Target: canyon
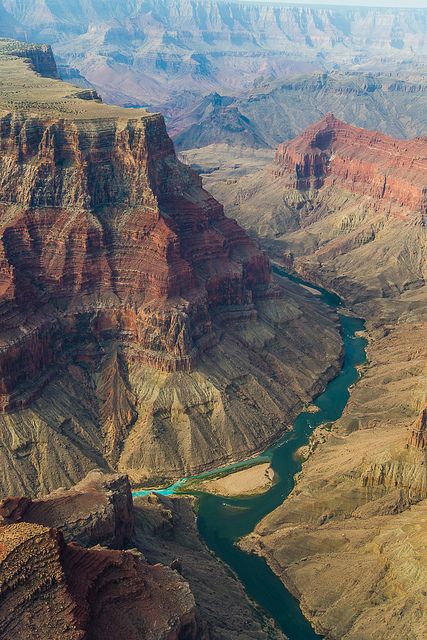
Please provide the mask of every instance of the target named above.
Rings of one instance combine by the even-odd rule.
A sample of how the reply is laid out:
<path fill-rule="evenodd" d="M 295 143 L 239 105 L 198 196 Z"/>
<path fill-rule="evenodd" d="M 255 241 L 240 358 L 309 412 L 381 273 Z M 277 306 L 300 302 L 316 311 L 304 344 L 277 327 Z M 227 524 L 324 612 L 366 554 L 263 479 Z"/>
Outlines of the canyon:
<path fill-rule="evenodd" d="M 347 316 L 364 318 L 368 353 L 341 418 L 319 426 L 298 453 L 303 463 L 292 493 L 238 542 L 241 549 L 262 557 L 297 600 L 316 631 L 332 640 L 419 639 L 427 635 L 425 528 L 427 493 L 426 301 L 427 143 L 425 124 L 426 11 L 420 10 L 313 8 L 192 0 L 115 3 L 1 0 L 0 35 L 19 39 L 0 39 L 0 590 L 0 637 L 36 638 L 41 623 L 56 637 L 84 640 L 150 637 L 160 640 L 283 639 L 281 631 L 249 598 L 235 574 L 206 548 L 197 531 L 196 498 L 148 494 L 132 499 L 131 489 L 162 485 L 253 456 L 288 432 L 296 415 L 335 377 L 343 363 L 342 319 L 313 292 L 272 271 L 270 261 L 341 296 Z"/>
<path fill-rule="evenodd" d="M 118 4 L 99 3 L 94 0 L 36 0 L 1 0 L 0 36 L 51 44 L 63 76 L 79 83 L 90 82 L 106 101 L 125 106 L 144 106 L 175 116 L 200 102 L 201 98 L 214 92 L 224 96 L 235 96 L 258 85 L 300 74 L 334 71 L 382 72 L 425 77 L 425 63 L 427 51 L 427 13 L 422 9 L 292 6 L 275 3 L 240 2 L 223 0 L 133 0 Z M 365 101 L 370 108 L 369 91 Z"/>
<path fill-rule="evenodd" d="M 306 616 L 312 621 L 317 632 L 340 640 L 366 637 L 419 639 L 426 634 L 425 599 L 426 562 L 425 553 L 426 462 L 425 425 L 427 336 L 426 311 L 426 139 L 400 140 L 346 124 L 329 114 L 298 137 L 279 146 L 273 162 L 264 169 L 236 179 L 231 187 L 225 181 L 208 185 L 225 204 L 227 212 L 262 239 L 263 245 L 276 260 L 306 278 L 340 294 L 350 312 L 366 319 L 367 363 L 360 368 L 361 379 L 354 386 L 342 417 L 336 422 L 318 427 L 301 453 L 305 461 L 293 491 L 283 504 L 266 516 L 242 542 L 242 548 L 261 554 L 300 602 Z"/>
<path fill-rule="evenodd" d="M 196 605 L 189 586 L 178 573 L 169 567 L 158 565 L 149 565 L 137 549 L 129 551 L 116 550 L 132 540 L 134 533 L 134 514 L 129 483 L 124 476 L 107 476 L 93 471 L 84 481 L 68 491 L 60 491 L 37 500 L 26 498 L 5 499 L 0 504 L 0 552 L 1 568 L 0 579 L 2 598 L 0 610 L 0 638 L 39 638 L 41 626 L 45 630 L 44 637 L 85 640 L 101 638 L 140 637 L 189 640 L 202 637 L 203 632 L 196 618 Z"/>
<path fill-rule="evenodd" d="M 239 637 L 283 640 L 284 637 L 260 611 L 255 610 L 238 581 L 209 552 L 198 537 L 195 523 L 194 500 L 187 498 L 162 499 L 151 496 L 133 501 L 128 477 L 94 470 L 78 484 L 67 490 L 61 489 L 39 498 L 13 497 L 0 500 L 0 638 L 39 638 L 42 627 L 44 639 L 91 640 L 105 639 L 118 640 L 124 636 L 134 639 L 145 638 L 155 640 L 210 640 Z M 223 586 L 224 593 L 217 591 L 214 583 L 205 578 L 210 574 Z M 225 608 L 224 603 L 231 593 L 234 601 Z"/>
<path fill-rule="evenodd" d="M 316 309 L 308 296 L 296 296 L 271 279 L 269 260 L 234 220 L 225 217 L 221 205 L 202 189 L 199 176 L 178 161 L 161 116 L 102 104 L 97 94 L 40 74 L 54 65 L 51 51 L 42 47 L 25 58 L 25 46 L 5 40 L 1 63 L 1 159 L 0 163 L 1 257 L 1 345 L 0 359 L 1 491 L 19 494 L 41 494 L 77 482 L 93 467 L 128 473 L 134 484 L 148 483 L 189 474 L 252 454 L 265 446 L 288 427 L 290 418 L 337 370 L 341 350 L 336 318 L 326 309 Z"/>

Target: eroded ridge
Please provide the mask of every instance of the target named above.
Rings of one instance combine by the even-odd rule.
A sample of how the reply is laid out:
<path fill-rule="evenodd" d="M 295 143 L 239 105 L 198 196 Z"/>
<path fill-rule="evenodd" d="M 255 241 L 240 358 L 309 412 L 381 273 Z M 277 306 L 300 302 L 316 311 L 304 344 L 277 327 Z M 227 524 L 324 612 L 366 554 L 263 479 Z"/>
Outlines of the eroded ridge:
<path fill-rule="evenodd" d="M 41 628 L 45 639 L 85 640 L 129 638 L 135 640 L 142 637 L 154 640 L 194 640 L 205 635 L 196 615 L 195 600 L 188 584 L 177 572 L 161 564 L 150 565 L 136 549 L 125 551 L 110 547 L 130 545 L 133 537 L 134 517 L 132 500 L 128 478 L 119 475 L 105 476 L 98 472 L 94 472 L 70 491 L 60 491 L 36 501 L 23 497 L 3 500 L 0 504 L 0 594 L 0 638 L 7 640 L 12 637 L 19 639 L 40 638 Z"/>
<path fill-rule="evenodd" d="M 212 342 L 211 309 L 222 305 L 251 309 L 253 297 L 264 293 L 270 282 L 269 262 L 234 221 L 224 218 L 222 207 L 201 188 L 200 181 L 193 172 L 178 162 L 161 116 L 104 106 L 96 100 L 86 100 L 68 85 L 40 78 L 25 68 L 25 62 L 7 55 L 5 74 L 12 59 L 30 80 L 30 88 L 23 82 L 2 98 L 4 109 L 13 101 L 18 109 L 3 114 L 0 121 L 0 176 L 2 348 L 1 356 L 2 408 L 7 411 L 23 403 L 15 391 L 19 384 L 35 378 L 61 357 L 76 337 L 98 338 L 113 335 L 136 348 L 138 357 L 163 370 L 190 369 L 202 345 Z M 44 88 L 58 94 L 45 110 L 38 102 Z M 35 101 L 26 106 L 21 94 L 31 93 L 33 79 Z"/>
<path fill-rule="evenodd" d="M 93 467 L 128 472 L 135 483 L 180 477 L 245 456 L 263 448 L 289 425 L 288 418 L 336 371 L 340 349 L 336 318 L 325 309 L 315 310 L 308 297 L 272 283 L 269 259 L 234 220 L 225 217 L 222 206 L 202 188 L 199 177 L 177 159 L 162 116 L 139 109 L 127 109 L 101 104 L 98 94 L 40 75 L 52 66 L 50 49 L 3 41 L 0 50 L 0 456 L 3 470 L 2 485 L 6 492 L 39 494 L 78 481 Z"/>
<path fill-rule="evenodd" d="M 399 140 L 380 133 L 351 126 L 335 118 L 333 114 L 329 114 L 319 122 L 311 126 L 292 141 L 279 145 L 272 170 L 275 176 L 288 176 L 292 187 L 301 190 L 318 189 L 325 185 L 334 185 L 352 192 L 371 196 L 379 200 L 392 201 L 408 209 L 426 213 L 427 205 L 427 189 L 424 178 L 427 167 L 427 139 Z"/>

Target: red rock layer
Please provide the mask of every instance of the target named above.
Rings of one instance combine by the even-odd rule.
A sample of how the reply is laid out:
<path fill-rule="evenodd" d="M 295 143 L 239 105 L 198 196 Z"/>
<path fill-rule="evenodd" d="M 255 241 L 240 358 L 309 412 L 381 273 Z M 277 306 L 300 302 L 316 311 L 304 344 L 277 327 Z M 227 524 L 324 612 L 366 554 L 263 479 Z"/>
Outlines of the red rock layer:
<path fill-rule="evenodd" d="M 38 640 L 42 637 L 46 640 L 113 640 L 193 640 L 200 636 L 195 611 L 195 602 L 188 585 L 177 572 L 161 565 L 149 566 L 139 554 L 107 549 L 85 549 L 74 543 L 66 544 L 58 531 L 39 525 L 21 522 L 16 524 L 0 526 L 0 560 L 2 568 L 0 575 L 0 640 Z"/>
<path fill-rule="evenodd" d="M 98 472 L 91 472 L 86 479 L 68 491 L 59 491 L 38 500 L 21 497 L 4 499 L 0 504 L 0 640 L 35 640 L 102 640 L 191 640 L 202 637 L 196 618 L 194 598 L 188 585 L 178 573 L 162 565 L 149 565 L 140 554 L 107 548 L 87 549 L 81 546 L 105 545 L 122 547 L 133 535 L 133 505 L 129 482 L 126 476 L 114 475 L 106 476 Z"/>
<path fill-rule="evenodd" d="M 39 499 L 33 499 L 25 497 L 11 497 L 0 500 L 0 523 L 11 524 L 24 521 L 60 530 L 66 541 L 73 541 L 85 546 L 100 544 L 115 548 L 123 548 L 133 535 L 134 519 L 131 489 L 128 477 L 117 474 L 106 475 L 96 471 L 91 471 L 86 478 L 69 490 L 65 491 L 60 490 Z"/>
<path fill-rule="evenodd" d="M 427 450 L 427 406 L 421 413 L 414 425 L 410 435 L 409 444 L 414 447 L 421 450 Z"/>
<path fill-rule="evenodd" d="M 161 116 L 150 115 L 135 119 L 45 119 L 8 113 L 0 118 L 0 410 L 11 410 L 32 401 L 55 367 L 74 357 L 90 359 L 86 346 L 92 355 L 103 339 L 114 339 L 133 358 L 138 357 L 163 370 L 190 369 L 200 351 L 214 342 L 211 313 L 217 307 L 250 307 L 254 296 L 262 295 L 271 280 L 269 262 L 234 221 L 225 219 L 222 207 L 201 188 L 199 177 L 178 162 Z"/>
<path fill-rule="evenodd" d="M 332 114 L 328 114 L 324 119 L 308 128 L 305 132 L 290 142 L 281 144 L 277 150 L 273 167 L 273 175 L 289 177 L 292 187 L 300 190 L 317 189 L 326 184 L 334 184 L 348 191 L 371 196 L 379 200 L 391 201 L 405 208 L 425 214 L 427 210 L 427 139 L 397 140 L 379 133 L 354 127 L 336 119 Z"/>

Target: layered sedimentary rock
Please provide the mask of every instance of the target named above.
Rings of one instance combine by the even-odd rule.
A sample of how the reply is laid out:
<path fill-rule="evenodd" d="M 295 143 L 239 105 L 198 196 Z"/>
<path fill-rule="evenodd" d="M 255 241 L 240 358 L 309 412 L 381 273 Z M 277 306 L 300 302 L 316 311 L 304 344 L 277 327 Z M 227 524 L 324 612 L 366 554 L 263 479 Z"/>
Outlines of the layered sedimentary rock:
<path fill-rule="evenodd" d="M 366 300 L 372 296 L 388 298 L 423 287 L 425 272 L 425 238 L 427 145 L 424 137 L 406 141 L 347 125 L 329 114 L 294 140 L 279 146 L 271 167 L 241 178 L 235 185 L 217 184 L 214 190 L 225 202 L 227 212 L 235 216 L 246 227 L 262 236 L 270 252 L 296 266 L 300 272 L 315 280 L 321 276 L 322 281 L 345 295 L 351 291 L 351 300 Z"/>
<path fill-rule="evenodd" d="M 426 139 L 402 141 L 352 127 L 329 116 L 278 150 L 275 162 L 260 174 L 242 178 L 227 209 L 234 212 L 247 226 L 262 233 L 265 244 L 273 254 L 306 277 L 340 293 L 352 311 L 366 319 L 367 363 L 360 368 L 361 379 L 351 388 L 351 396 L 341 419 L 316 431 L 308 448 L 302 452 L 307 458 L 291 495 L 280 507 L 263 519 L 243 544 L 245 548 L 264 555 L 272 567 L 299 599 L 305 612 L 320 633 L 337 640 L 356 640 L 368 634 L 382 639 L 406 637 L 416 640 L 424 637 L 427 631 L 425 583 L 427 572 L 425 557 L 427 474 L 424 434 L 427 347 L 426 284 L 427 245 L 426 228 Z M 262 201 L 265 207 L 263 218 L 254 219 Z"/>
<path fill-rule="evenodd" d="M 0 33 L 0 44 L 1 56 L 9 56 L 23 58 L 28 61 L 33 71 L 45 77 L 57 79 L 59 78 L 57 66 L 51 47 L 48 45 L 35 45 L 2 38 Z"/>
<path fill-rule="evenodd" d="M 222 0 L 129 0 L 125 3 L 109 5 L 91 0 L 81 1 L 39 0 L 3 0 L 0 4 L 0 33 L 12 37 L 50 43 L 61 60 L 70 63 L 92 82 L 109 101 L 126 105 L 170 105 L 170 111 L 177 113 L 214 90 L 227 95 L 258 85 L 264 85 L 268 80 L 293 76 L 298 72 L 323 71 L 333 68 L 350 68 L 388 71 L 397 67 L 407 74 L 417 69 L 417 62 L 422 70 L 427 47 L 425 10 L 393 8 L 289 6 L 275 2 L 241 2 Z M 229 114 L 228 122 L 232 127 L 240 119 Z M 365 104 L 368 111 L 372 103 L 368 88 Z"/>
<path fill-rule="evenodd" d="M 60 530 L 66 541 L 73 541 L 84 546 L 100 544 L 115 548 L 122 548 L 131 541 L 133 535 L 134 519 L 131 490 L 127 477 L 116 474 L 107 476 L 98 471 L 92 471 L 86 478 L 69 490 L 59 490 L 38 499 L 32 499 L 28 497 L 6 498 L 0 501 L 0 523 L 9 524 L 24 521 Z"/>
<path fill-rule="evenodd" d="M 371 326 L 368 360 L 361 379 L 354 387 L 343 417 L 336 423 L 314 434 L 310 453 L 298 477 L 294 491 L 284 503 L 260 522 L 253 534 L 245 539 L 243 548 L 264 556 L 272 568 L 301 602 L 303 610 L 318 632 L 336 640 L 365 638 L 368 627 L 370 637 L 419 640 L 425 636 L 427 628 L 425 583 L 427 578 L 427 565 L 425 555 L 427 504 L 427 480 L 425 452 L 408 445 L 408 432 L 424 398 L 426 374 L 426 324 L 403 323 L 388 329 L 387 335 Z"/>
<path fill-rule="evenodd" d="M 427 187 L 425 181 L 425 171 L 427 167 L 427 141 L 422 138 L 409 141 L 397 140 L 378 133 L 350 126 L 329 114 L 323 120 L 308 128 L 301 136 L 290 142 L 279 145 L 276 153 L 273 176 L 290 178 L 290 187 L 301 191 L 330 186 L 371 197 L 378 201 L 392 202 L 410 210 L 425 213 L 427 206 Z"/>
<path fill-rule="evenodd" d="M 412 428 L 411 433 L 409 440 L 409 444 L 414 447 L 421 450 L 427 450 L 427 408 L 424 408 L 420 415 L 414 424 Z"/>
<path fill-rule="evenodd" d="M 23 45 L 22 55 L 16 56 L 16 43 L 4 42 L 0 63 L 1 100 L 0 105 L 0 427 L 3 490 L 13 494 L 45 493 L 80 480 L 92 467 L 127 471 L 135 483 L 178 477 L 258 451 L 287 427 L 290 416 L 335 372 L 340 349 L 335 320 L 325 308 L 313 313 L 309 298 L 272 283 L 268 258 L 234 220 L 225 217 L 221 205 L 202 189 L 198 175 L 177 160 L 161 116 L 100 104 L 96 94 L 34 73 Z M 51 54 L 42 47 L 38 56 Z"/>
<path fill-rule="evenodd" d="M 133 506 L 127 477 L 94 474 L 68 492 L 60 492 L 36 501 L 26 498 L 13 498 L 3 501 L 0 507 L 0 590 L 2 594 L 0 605 L 0 637 L 5 638 L 44 638 L 51 640 L 61 637 L 72 640 L 120 639 L 125 636 L 135 640 L 144 638 L 186 640 L 205 637 L 196 615 L 195 601 L 188 584 L 175 570 L 159 564 L 149 565 L 140 553 L 98 547 L 89 549 L 76 543 L 125 545 L 125 537 L 133 533 Z"/>

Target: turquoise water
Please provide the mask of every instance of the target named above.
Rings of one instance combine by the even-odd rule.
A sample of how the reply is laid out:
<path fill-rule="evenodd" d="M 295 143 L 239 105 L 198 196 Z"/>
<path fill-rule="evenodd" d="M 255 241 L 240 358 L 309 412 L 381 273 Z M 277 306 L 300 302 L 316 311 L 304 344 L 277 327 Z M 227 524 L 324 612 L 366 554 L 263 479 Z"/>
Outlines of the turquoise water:
<path fill-rule="evenodd" d="M 366 361 L 365 348 L 366 342 L 364 338 L 356 337 L 355 333 L 365 328 L 361 319 L 340 315 L 342 336 L 344 344 L 344 359 L 341 371 L 327 386 L 325 390 L 313 402 L 321 411 L 314 413 L 302 412 L 295 420 L 293 430 L 254 460 L 270 461 L 275 472 L 276 482 L 270 490 L 262 495 L 243 498 L 226 498 L 199 492 L 193 493 L 199 498 L 198 525 L 201 536 L 212 551 L 229 565 L 239 577 L 248 593 L 277 623 L 290 640 L 312 640 L 322 637 L 316 634 L 302 613 L 297 602 L 271 570 L 262 558 L 240 551 L 235 545 L 236 540 L 252 531 L 260 520 L 283 502 L 293 489 L 295 474 L 301 470 L 301 464 L 295 455 L 296 451 L 307 442 L 314 428 L 322 424 L 335 421 L 340 417 L 349 397 L 349 388 L 358 378 L 356 366 Z M 338 310 L 341 305 L 339 297 L 287 273 L 276 267 L 275 271 L 295 282 L 311 286 L 321 293 L 318 299 Z M 184 479 L 158 493 L 169 494 L 183 488 Z M 253 464 L 253 460 L 231 465 L 225 469 L 230 470 Z M 217 474 L 218 470 L 197 477 Z"/>

